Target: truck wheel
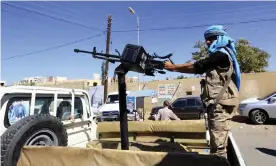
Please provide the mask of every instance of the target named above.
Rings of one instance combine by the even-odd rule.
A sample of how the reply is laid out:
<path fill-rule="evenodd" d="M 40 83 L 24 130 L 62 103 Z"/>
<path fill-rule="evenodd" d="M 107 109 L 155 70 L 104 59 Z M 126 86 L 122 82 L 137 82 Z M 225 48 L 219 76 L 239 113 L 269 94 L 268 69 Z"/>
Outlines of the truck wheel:
<path fill-rule="evenodd" d="M 269 118 L 265 111 L 259 110 L 254 110 L 250 115 L 250 120 L 255 124 L 263 124 L 267 122 Z"/>
<path fill-rule="evenodd" d="M 66 130 L 61 121 L 55 117 L 48 114 L 38 114 L 26 117 L 18 121 L 12 125 L 5 131 L 1 137 L 1 165 L 6 166 L 16 166 L 20 155 L 21 149 L 25 146 L 67 146 L 68 138 Z"/>

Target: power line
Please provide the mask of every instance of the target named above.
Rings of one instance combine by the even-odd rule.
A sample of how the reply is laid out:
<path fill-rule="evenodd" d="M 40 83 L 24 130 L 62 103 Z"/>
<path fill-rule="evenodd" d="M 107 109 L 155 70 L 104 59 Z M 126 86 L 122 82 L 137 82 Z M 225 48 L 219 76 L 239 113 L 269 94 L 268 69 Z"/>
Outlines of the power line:
<path fill-rule="evenodd" d="M 73 9 L 75 8 L 65 7 L 67 6 L 57 4 L 51 1 L 44 0 L 44 2 L 51 4 L 55 6 L 57 6 L 67 10 L 71 12 L 74 11 L 72 12 L 84 13 L 78 10 Z"/>
<path fill-rule="evenodd" d="M 19 17 L 28 18 L 28 19 L 35 20 L 35 19 L 31 18 L 32 17 L 24 16 L 24 15 L 20 15 L 21 14 L 13 13 L 14 12 L 7 11 L 2 9 L 2 8 L 1 11 L 5 12 L 12 15 L 14 15 Z M 37 21 L 37 20 L 36 21 Z"/>
<path fill-rule="evenodd" d="M 96 28 L 95 28 L 91 26 L 87 26 L 80 23 L 74 22 L 67 20 L 61 18 L 55 17 L 51 15 L 46 14 L 39 12 L 38 11 L 25 8 L 18 6 L 17 6 L 3 2 L 2 2 L 3 4 L 19 9 L 24 10 L 28 12 L 34 13 L 42 16 L 54 19 L 60 21 L 68 23 L 74 25 L 89 29 L 95 30 L 103 32 L 104 32 L 106 31 Z"/>
<path fill-rule="evenodd" d="M 271 6 L 275 7 L 275 4 L 271 5 L 264 5 L 256 7 L 257 6 L 251 7 L 253 6 L 249 7 L 240 8 L 233 10 L 234 9 L 218 10 L 206 12 L 189 13 L 180 14 L 166 15 L 170 17 L 163 17 L 161 18 L 166 18 L 178 16 L 185 16 L 194 15 L 192 16 L 196 15 L 209 14 L 215 14 L 227 12 L 236 13 L 234 12 L 238 11 L 242 10 L 243 11 L 247 9 L 253 9 L 254 12 L 254 9 L 264 8 L 271 7 Z M 147 17 L 140 17 L 141 21 L 143 19 L 145 19 L 155 18 L 157 16 L 149 16 Z"/>
<path fill-rule="evenodd" d="M 42 8 L 47 9 L 47 7 L 44 6 L 39 4 L 26 1 L 26 2 L 35 6 L 38 6 Z M 66 15 L 70 15 L 70 13 L 64 12 L 61 10 L 60 10 L 53 8 L 48 8 L 53 10 L 54 10 L 58 12 Z"/>
<path fill-rule="evenodd" d="M 210 24 L 206 24 L 204 25 L 187 26 L 177 27 L 171 27 L 157 28 L 145 29 L 144 30 L 142 29 L 138 31 L 161 31 L 172 30 L 187 29 L 191 29 L 205 27 L 212 25 Z M 246 21 L 236 22 L 220 23 L 218 24 L 224 25 L 228 25 L 245 24 L 254 23 L 263 22 L 272 21 L 276 21 L 276 18 L 271 18 L 269 19 L 264 19 L 254 20 Z M 134 30 L 121 30 L 111 31 L 114 32 L 135 32 L 138 30 L 136 29 Z"/>
<path fill-rule="evenodd" d="M 268 14 L 268 12 L 273 11 L 273 13 L 276 9 L 276 8 L 271 8 L 273 9 L 264 9 L 260 10 L 248 11 L 244 11 L 231 13 L 227 12 L 219 14 L 219 15 L 217 16 L 222 17 L 220 16 L 229 18 L 229 16 L 235 17 L 239 17 L 237 16 L 235 15 L 242 15 L 240 14 L 244 15 L 248 14 L 253 15 L 262 15 L 262 11 L 263 12 L 266 14 Z M 192 20 L 193 21 L 197 19 L 207 18 L 209 17 L 210 19 L 210 15 L 203 15 L 201 16 L 189 17 L 186 19 L 185 20 L 186 23 L 188 20 Z M 175 20 L 184 19 L 179 17 L 180 18 L 170 19 L 169 19 L 170 21 Z M 213 21 L 215 18 L 217 17 L 213 18 Z M 253 17 L 253 19 L 255 18 L 257 17 Z M 243 18 L 242 20 L 244 20 Z"/>
<path fill-rule="evenodd" d="M 28 56 L 39 53 L 48 51 L 56 49 L 70 45 L 84 41 L 97 37 L 98 37 L 105 34 L 106 33 L 102 33 L 89 37 L 81 39 L 71 42 L 56 46 L 50 47 L 45 49 L 32 52 L 25 54 L 13 56 L 6 58 L 0 59 L 3 61 L 11 59 L 23 57 Z"/>

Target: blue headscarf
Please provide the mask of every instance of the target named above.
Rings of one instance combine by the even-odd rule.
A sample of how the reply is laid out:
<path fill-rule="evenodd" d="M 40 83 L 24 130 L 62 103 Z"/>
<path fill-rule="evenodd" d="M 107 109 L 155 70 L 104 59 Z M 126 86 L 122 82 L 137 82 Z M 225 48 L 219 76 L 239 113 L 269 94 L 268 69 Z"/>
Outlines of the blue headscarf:
<path fill-rule="evenodd" d="M 204 34 L 205 39 L 210 37 L 213 36 L 217 36 L 217 38 L 211 45 L 208 50 L 210 56 L 214 53 L 218 51 L 222 52 L 228 55 L 232 60 L 235 73 L 236 77 L 236 85 L 239 91 L 240 89 L 240 82 L 241 78 L 240 69 L 236 56 L 237 56 L 237 53 L 235 47 L 235 41 L 230 37 L 228 35 L 223 26 L 219 25 L 215 25 L 208 27 Z M 229 48 L 232 51 L 228 53 L 228 52 L 225 47 Z"/>

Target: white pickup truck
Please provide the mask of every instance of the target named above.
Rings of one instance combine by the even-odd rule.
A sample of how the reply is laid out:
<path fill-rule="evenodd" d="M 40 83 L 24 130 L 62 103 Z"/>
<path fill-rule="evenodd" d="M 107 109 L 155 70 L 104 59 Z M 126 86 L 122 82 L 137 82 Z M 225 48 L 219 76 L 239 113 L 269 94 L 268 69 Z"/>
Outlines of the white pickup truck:
<path fill-rule="evenodd" d="M 83 90 L 58 88 L 39 87 L 29 86 L 12 86 L 10 87 L 0 87 L 0 94 L 1 101 L 0 118 L 1 150 L 1 165 L 8 162 L 8 165 L 12 165 L 10 162 L 10 154 L 6 153 L 15 153 L 15 156 L 19 155 L 21 148 L 25 145 L 59 146 L 67 146 L 84 147 L 87 143 L 89 141 L 96 139 L 96 125 L 93 119 L 94 117 L 93 113 L 91 110 L 89 94 Z"/>
<path fill-rule="evenodd" d="M 107 95 L 107 99 L 106 104 L 104 104 L 97 109 L 97 112 L 93 112 L 96 113 L 98 115 L 97 118 L 97 120 L 101 122 L 104 121 L 118 121 L 119 119 L 119 113 L 120 115 L 119 106 L 119 96 L 118 92 L 112 92 Z M 135 120 L 135 115 L 134 113 L 129 113 L 128 116 L 128 120 Z M 131 91 L 126 91 L 126 93 L 127 95 L 131 93 Z M 136 115 L 136 119 L 140 120 L 139 119 L 139 117 L 137 113 Z"/>

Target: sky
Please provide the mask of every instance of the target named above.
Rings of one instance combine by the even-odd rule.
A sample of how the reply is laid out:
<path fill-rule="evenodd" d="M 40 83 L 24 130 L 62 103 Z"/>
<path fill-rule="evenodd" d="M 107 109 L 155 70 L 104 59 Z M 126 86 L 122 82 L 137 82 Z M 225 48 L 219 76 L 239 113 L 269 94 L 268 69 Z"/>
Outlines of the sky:
<path fill-rule="evenodd" d="M 218 1 L 210 2 L 166 2 L 162 1 L 158 2 L 134 2 L 130 1 L 110 2 L 105 1 L 101 2 L 86 1 L 80 2 L 69 1 L 61 2 L 48 1 L 36 2 L 9 2 L 4 2 L 19 7 L 17 8 L 1 3 L 1 49 L 1 80 L 7 81 L 9 85 L 26 77 L 39 76 L 62 76 L 71 79 L 93 79 L 93 73 L 101 73 L 101 66 L 102 60 L 92 58 L 90 54 L 77 54 L 72 51 L 76 48 L 86 50 L 92 50 L 94 46 L 99 51 L 105 51 L 106 47 L 106 35 L 99 36 L 83 41 L 61 47 L 55 47 L 100 34 L 102 30 L 106 30 L 108 13 L 112 15 L 112 21 L 111 44 L 110 53 L 115 53 L 115 48 L 122 52 L 125 44 L 137 44 L 138 40 L 136 16 L 132 14 L 128 11 L 128 7 L 132 7 L 139 17 L 140 25 L 140 43 L 150 55 L 155 52 L 160 55 L 165 55 L 173 52 L 172 60 L 177 63 L 184 63 L 192 57 L 191 53 L 197 50 L 192 47 L 197 40 L 204 40 L 203 34 L 208 25 L 217 24 L 222 24 L 234 22 L 238 24 L 224 26 L 231 37 L 236 40 L 241 38 L 249 40 L 253 45 L 259 47 L 268 52 L 271 56 L 267 70 L 272 71 L 276 70 L 276 60 L 275 56 L 276 50 L 276 21 L 259 22 L 244 24 L 237 23 L 254 20 L 271 19 L 276 19 L 276 2 L 222 2 Z M 165 79 L 167 77 L 176 78 L 180 73 L 167 72 L 165 75 L 158 74 L 154 77 L 140 75 L 141 80 Z M 113 76 L 114 70 L 119 64 L 110 64 L 109 71 L 109 76 Z M 42 13 L 42 15 L 19 9 L 22 8 Z M 127 76 L 137 76 L 137 73 L 129 72 Z M 195 27 L 191 28 L 173 29 L 172 27 Z M 125 30 L 134 30 L 129 32 L 117 32 Z M 50 14 L 51 18 L 42 16 Z M 52 48 L 42 52 L 36 52 L 50 48 Z M 159 28 L 164 30 L 154 30 Z M 31 54 L 33 51 L 38 53 Z M 8 58 L 16 56 L 16 58 Z"/>

